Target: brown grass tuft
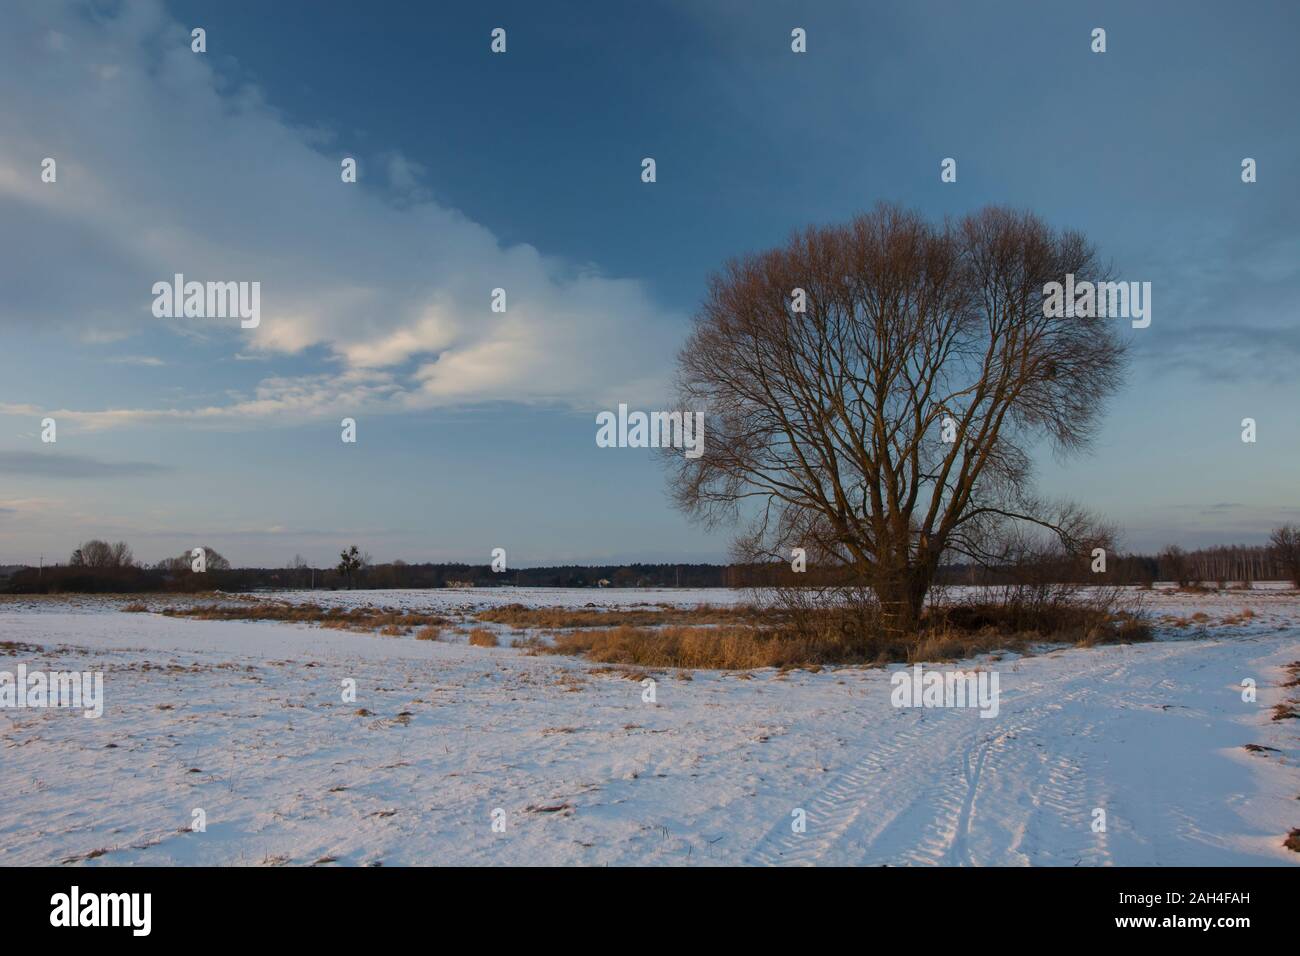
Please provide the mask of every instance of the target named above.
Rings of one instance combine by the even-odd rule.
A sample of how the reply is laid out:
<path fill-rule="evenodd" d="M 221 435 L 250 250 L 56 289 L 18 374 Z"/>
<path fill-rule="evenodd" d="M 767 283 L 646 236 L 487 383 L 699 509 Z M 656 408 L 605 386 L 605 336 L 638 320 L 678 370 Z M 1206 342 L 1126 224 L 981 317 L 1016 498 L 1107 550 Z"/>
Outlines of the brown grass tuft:
<path fill-rule="evenodd" d="M 477 628 L 470 631 L 468 641 L 469 645 L 483 647 L 497 647 L 499 642 L 495 633 L 490 630 L 483 628 Z"/>

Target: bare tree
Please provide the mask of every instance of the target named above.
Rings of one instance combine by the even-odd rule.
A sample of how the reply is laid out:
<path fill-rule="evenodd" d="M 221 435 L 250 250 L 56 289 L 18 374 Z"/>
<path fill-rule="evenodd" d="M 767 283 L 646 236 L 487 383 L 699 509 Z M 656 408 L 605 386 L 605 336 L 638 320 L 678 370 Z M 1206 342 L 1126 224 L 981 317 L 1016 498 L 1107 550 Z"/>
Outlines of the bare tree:
<path fill-rule="evenodd" d="M 1183 548 L 1177 545 L 1168 545 L 1159 556 L 1159 561 L 1161 570 L 1169 580 L 1173 581 L 1180 587 L 1189 587 L 1193 576 L 1192 563 Z"/>
<path fill-rule="evenodd" d="M 92 539 L 83 543 L 79 549 L 85 566 L 92 568 L 106 568 L 112 566 L 112 547 L 104 540 Z"/>
<path fill-rule="evenodd" d="M 110 549 L 111 553 L 111 558 L 114 567 L 131 567 L 134 563 L 134 559 L 132 550 L 128 544 L 122 540 L 112 545 Z"/>
<path fill-rule="evenodd" d="M 1269 541 L 1275 559 L 1289 576 L 1294 585 L 1300 589 L 1300 527 L 1293 525 L 1284 525 L 1272 531 Z"/>
<path fill-rule="evenodd" d="M 807 229 L 778 249 L 732 261 L 714 278 L 678 363 L 679 405 L 706 414 L 707 438 L 699 458 L 673 457 L 673 489 L 679 507 L 708 523 L 748 521 L 736 547 L 741 558 L 788 557 L 790 547 L 805 547 L 809 562 L 838 563 L 875 594 L 904 630 L 916 625 L 942 555 L 953 553 L 996 562 L 1010 528 L 1027 523 L 1056 535 L 1073 550 L 1096 529 L 1079 509 L 1043 503 L 1030 493 L 1031 449 L 1045 438 L 1060 455 L 1086 448 L 1104 402 L 1121 382 L 1125 354 L 1112 319 L 1045 316 L 1044 287 L 1049 282 L 1100 280 L 1094 252 L 1079 233 L 1056 233 L 1033 215 L 991 207 L 955 223 L 930 224 L 913 212 L 882 204 L 846 225 Z"/>
<path fill-rule="evenodd" d="M 210 571 L 221 571 L 228 570 L 232 567 L 230 561 L 214 549 L 204 546 L 205 568 Z"/>
<path fill-rule="evenodd" d="M 128 544 L 120 541 L 114 544 L 98 539 L 93 539 L 83 543 L 70 557 L 69 564 L 73 566 L 95 568 L 119 568 L 132 566 L 134 562 L 132 551 Z"/>
<path fill-rule="evenodd" d="M 337 569 L 346 579 L 350 590 L 353 585 L 353 578 L 354 574 L 369 563 L 369 554 L 362 555 L 355 544 L 341 552 L 341 559 Z"/>
<path fill-rule="evenodd" d="M 164 559 L 158 563 L 157 568 L 175 573 L 184 573 L 192 570 L 194 558 L 193 550 L 187 550 L 174 558 Z M 203 545 L 204 571 L 222 571 L 231 569 L 231 562 L 214 549 Z"/>

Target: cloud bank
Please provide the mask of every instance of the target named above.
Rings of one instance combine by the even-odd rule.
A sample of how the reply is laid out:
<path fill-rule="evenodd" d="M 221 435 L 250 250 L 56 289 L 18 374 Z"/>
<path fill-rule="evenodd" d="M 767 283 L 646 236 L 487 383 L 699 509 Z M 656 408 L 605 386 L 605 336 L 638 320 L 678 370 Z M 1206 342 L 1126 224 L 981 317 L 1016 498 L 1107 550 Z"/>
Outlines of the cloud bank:
<path fill-rule="evenodd" d="M 230 424 L 296 420 L 372 410 L 404 411 L 481 402 L 548 402 L 587 408 L 657 396 L 662 390 L 684 318 L 657 306 L 640 281 L 604 276 L 595 267 L 552 259 L 530 245 L 503 246 L 487 228 L 428 198 L 423 167 L 391 147 L 369 156 L 314 129 L 295 128 L 247 81 L 219 37 L 209 36 L 207 55 L 191 52 L 189 28 L 172 20 L 156 1 L 138 0 L 102 14 L 64 3 L 22 2 L 9 9 L 0 43 L 0 86 L 25 92 L 0 104 L 0 214 L 10 235 L 23 237 L 0 263 L 5 294 L 0 320 L 10 333 L 41 325 L 84 343 L 179 333 L 228 344 L 232 358 L 301 356 L 320 365 L 311 375 L 266 378 L 254 394 L 203 408 L 62 409 L 85 428 L 167 422 Z M 221 319 L 155 319 L 150 312 L 152 284 L 176 273 L 201 281 L 259 281 L 262 295 L 262 324 L 248 331 Z M 358 158 L 360 182 L 343 183 L 340 162 L 347 155 Z M 41 182 L 41 163 L 48 156 L 57 161 L 57 183 Z M 492 290 L 505 289 L 507 312 L 491 311 Z"/>

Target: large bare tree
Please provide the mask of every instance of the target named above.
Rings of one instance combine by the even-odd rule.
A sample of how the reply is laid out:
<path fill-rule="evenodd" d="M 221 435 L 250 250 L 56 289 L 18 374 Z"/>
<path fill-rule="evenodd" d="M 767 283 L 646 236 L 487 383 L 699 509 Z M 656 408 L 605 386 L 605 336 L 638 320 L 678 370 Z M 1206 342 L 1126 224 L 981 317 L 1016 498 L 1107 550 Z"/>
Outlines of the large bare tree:
<path fill-rule="evenodd" d="M 1037 501 L 1030 488 L 1032 450 L 1044 440 L 1063 455 L 1086 447 L 1104 402 L 1121 383 L 1125 351 L 1112 319 L 1045 316 L 1044 285 L 1073 274 L 1077 282 L 1102 280 L 1093 248 L 1077 233 L 1055 231 L 1031 214 L 990 207 L 956 222 L 933 223 L 897 206 L 881 205 L 845 225 L 806 229 L 780 248 L 733 261 L 714 277 L 677 367 L 681 408 L 706 412 L 704 451 L 698 458 L 674 457 L 672 484 L 678 506 L 710 523 L 748 521 L 736 547 L 741 557 L 788 556 L 791 547 L 805 547 L 810 561 L 835 562 L 855 584 L 871 587 L 888 613 L 908 630 L 918 622 L 941 556 L 957 553 L 979 560 L 997 559 L 996 541 L 1023 535 L 1025 527 L 1044 529 L 1074 548 L 1092 526 L 1080 510 Z"/>

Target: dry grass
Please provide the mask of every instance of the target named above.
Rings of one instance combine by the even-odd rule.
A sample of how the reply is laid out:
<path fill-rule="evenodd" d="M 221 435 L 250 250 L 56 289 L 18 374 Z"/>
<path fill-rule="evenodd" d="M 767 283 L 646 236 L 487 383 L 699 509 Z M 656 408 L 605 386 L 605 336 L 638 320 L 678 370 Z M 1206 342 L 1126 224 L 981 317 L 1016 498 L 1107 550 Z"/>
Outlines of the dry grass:
<path fill-rule="evenodd" d="M 514 638 L 511 642 L 510 646 L 517 649 L 521 649 L 527 652 L 530 656 L 534 656 L 547 650 L 547 644 L 540 636 L 533 634 L 529 634 L 522 637 Z"/>
<path fill-rule="evenodd" d="M 739 670 L 765 668 L 820 670 L 822 666 L 839 664 L 882 665 L 893 662 L 956 660 L 996 650 L 1025 648 L 1025 636 L 1009 636 L 990 631 L 966 633 L 952 631 L 927 633 L 911 641 L 878 637 L 874 640 L 855 639 L 839 635 L 801 636 L 743 627 L 675 627 L 652 629 L 626 627 L 552 634 L 554 646 L 538 648 L 541 652 L 578 655 L 597 662 L 652 667 Z"/>
<path fill-rule="evenodd" d="M 1234 615 L 1230 615 L 1224 618 L 1221 623 L 1226 626 L 1234 626 L 1249 623 L 1255 616 L 1255 612 L 1247 607 Z"/>
<path fill-rule="evenodd" d="M 909 636 L 880 627 L 862 627 L 860 619 L 828 611 L 805 617 L 798 628 L 778 614 L 772 615 L 773 624 L 762 628 L 740 625 L 639 627 L 626 625 L 602 629 L 583 629 L 552 633 L 550 647 L 538 641 L 527 644 L 534 653 L 571 654 L 601 663 L 653 667 L 747 670 L 766 667 L 815 669 L 834 664 L 881 665 L 894 662 L 957 660 L 1001 650 L 1024 650 L 1031 641 L 1052 641 L 1084 645 L 1151 640 L 1151 628 L 1139 618 L 1080 607 L 1039 609 L 1032 613 L 990 605 L 951 607 L 919 634 Z"/>
<path fill-rule="evenodd" d="M 581 692 L 586 686 L 586 682 L 576 675 L 571 673 L 562 673 L 555 679 L 555 684 L 561 687 L 567 692 L 574 693 Z"/>
<path fill-rule="evenodd" d="M 252 601 L 259 600 L 257 596 L 208 590 L 204 591 L 170 592 L 162 591 L 106 592 L 54 591 L 46 593 L 0 593 L 0 605 L 12 603 L 23 604 L 41 603 L 50 604 L 65 604 L 71 602 L 84 602 L 98 605 L 155 600 L 178 601 L 213 600 Z"/>
<path fill-rule="evenodd" d="M 931 630 L 973 633 L 990 630 L 1023 638 L 1090 646 L 1098 644 L 1142 642 L 1152 640 L 1154 635 L 1146 620 L 1134 614 L 1112 610 L 1083 603 L 1050 602 L 1042 604 L 1013 604 L 979 603 L 957 605 L 939 609 L 929 622 Z"/>
<path fill-rule="evenodd" d="M 835 664 L 880 665 L 893 662 L 957 660 L 1004 650 L 1024 650 L 1032 640 L 1085 645 L 1150 640 L 1151 628 L 1140 618 L 1074 603 L 1021 603 L 960 604 L 931 611 L 918 634 L 906 635 L 888 627 L 859 608 L 759 608 L 754 606 L 673 608 L 641 607 L 617 609 L 530 608 L 517 604 L 477 612 L 476 619 L 522 628 L 547 628 L 553 646 L 537 633 L 516 637 L 510 644 L 532 653 L 576 654 L 596 662 L 643 667 L 695 668 L 746 671 L 763 667 L 816 669 Z M 312 623 L 322 627 L 402 636 L 418 628 L 417 640 L 439 640 L 452 622 L 443 616 L 373 607 L 333 608 L 257 598 L 245 600 L 172 606 L 161 609 L 164 615 L 206 620 L 249 620 Z M 495 631 L 481 627 L 455 630 L 473 646 L 496 647 L 501 643 Z M 150 610 L 139 600 L 123 608 L 132 611 Z"/>
<path fill-rule="evenodd" d="M 203 620 L 240 620 L 314 623 L 326 628 L 359 631 L 372 631 L 378 629 L 385 634 L 400 635 L 415 627 L 436 626 L 447 623 L 445 619 L 436 615 L 407 612 L 372 607 L 346 608 L 328 608 L 313 604 L 300 604 L 284 602 L 256 601 L 239 604 L 203 604 L 180 607 L 167 607 L 160 610 L 163 615 Z M 132 610 L 135 605 L 129 605 L 125 610 Z"/>
<path fill-rule="evenodd" d="M 817 663 L 868 663 L 874 659 L 869 647 L 834 638 L 783 637 L 774 632 L 734 626 L 710 627 L 673 626 L 651 629 L 624 626 L 603 630 L 584 630 L 553 634 L 554 646 L 543 649 L 550 653 L 579 655 L 601 663 L 654 667 L 725 669 L 744 670 L 763 667 L 791 667 Z"/>
<path fill-rule="evenodd" d="M 1295 852 L 1300 852 L 1300 828 L 1292 828 L 1283 843 L 1284 847 Z"/>
<path fill-rule="evenodd" d="M 1274 705 L 1272 720 L 1277 721 L 1287 719 L 1300 719 L 1300 711 L 1295 710 L 1290 703 L 1285 702 Z"/>
<path fill-rule="evenodd" d="M 651 627 L 678 624 L 719 624 L 757 623 L 770 613 L 750 606 L 722 607 L 702 604 L 692 608 L 655 608 L 579 609 L 559 607 L 531 608 L 518 603 L 476 612 L 475 617 L 478 621 L 502 624 L 515 628 L 569 629 L 576 628 Z"/>

